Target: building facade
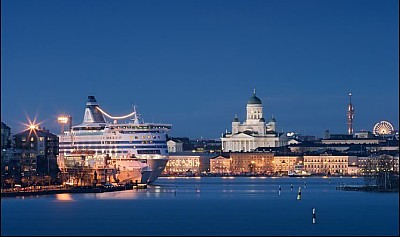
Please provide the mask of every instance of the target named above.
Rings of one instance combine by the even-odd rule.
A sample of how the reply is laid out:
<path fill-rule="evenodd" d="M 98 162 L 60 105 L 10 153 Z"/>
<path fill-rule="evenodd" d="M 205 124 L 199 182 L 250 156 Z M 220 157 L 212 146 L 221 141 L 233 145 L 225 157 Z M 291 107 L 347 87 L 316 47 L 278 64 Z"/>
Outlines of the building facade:
<path fill-rule="evenodd" d="M 274 156 L 274 162 L 273 160 L 274 168 L 274 172 L 276 173 L 280 173 L 287 174 L 290 172 L 294 172 L 295 170 L 295 166 L 303 164 L 303 160 L 304 160 L 302 156 Z"/>
<path fill-rule="evenodd" d="M 357 156 L 336 155 L 326 154 L 322 154 L 317 156 L 311 155 L 304 155 L 304 167 L 306 171 L 312 174 L 329 174 L 327 175 L 334 174 L 342 174 L 346 175 L 349 174 L 349 164 L 353 165 L 354 162 L 357 162 Z"/>
<path fill-rule="evenodd" d="M 13 137 L 16 149 L 21 151 L 21 172 L 22 176 L 26 177 L 38 175 L 40 176 L 45 175 L 49 175 L 53 177 L 57 176 L 58 172 L 57 158 L 59 149 L 58 144 L 59 144 L 57 135 L 51 133 L 47 130 L 39 128 L 33 128 L 14 135 Z"/>
<path fill-rule="evenodd" d="M 259 147 L 278 147 L 286 145 L 288 139 L 284 133 L 278 133 L 277 130 L 275 118 L 271 117 L 271 120 L 267 123 L 265 120 L 263 113 L 263 106 L 261 100 L 256 96 L 255 89 L 253 95 L 248 101 L 246 108 L 247 114 L 245 122 L 241 123 L 236 115 L 232 123 L 232 129 L 231 133 L 226 132 L 221 138 L 223 152 L 250 152 Z"/>
<path fill-rule="evenodd" d="M 189 173 L 195 175 L 199 175 L 200 173 L 209 172 L 210 170 L 210 159 L 217 156 L 214 154 L 194 152 L 176 152 L 178 153 L 173 153 L 169 155 L 169 159 L 167 164 L 163 172 L 165 174 L 173 175 L 174 174 L 185 174 Z"/>
<path fill-rule="evenodd" d="M 11 144 L 10 143 L 10 139 L 11 131 L 10 127 L 5 124 L 6 123 L 1 122 L 1 150 L 5 149 L 10 148 Z"/>
<path fill-rule="evenodd" d="M 167 142 L 168 152 L 171 153 L 179 152 L 183 152 L 183 142 L 181 142 L 177 140 L 170 140 L 168 141 Z"/>
<path fill-rule="evenodd" d="M 218 157 L 211 159 L 210 160 L 210 173 L 217 174 L 227 174 L 231 173 L 231 160 L 230 158 L 226 158 L 222 156 L 218 156 Z"/>
<path fill-rule="evenodd" d="M 256 174 L 272 174 L 274 171 L 274 167 L 273 163 L 274 157 L 274 153 L 268 152 L 231 152 L 230 155 L 231 163 L 231 167 L 232 173 L 237 174 L 249 173 Z"/>

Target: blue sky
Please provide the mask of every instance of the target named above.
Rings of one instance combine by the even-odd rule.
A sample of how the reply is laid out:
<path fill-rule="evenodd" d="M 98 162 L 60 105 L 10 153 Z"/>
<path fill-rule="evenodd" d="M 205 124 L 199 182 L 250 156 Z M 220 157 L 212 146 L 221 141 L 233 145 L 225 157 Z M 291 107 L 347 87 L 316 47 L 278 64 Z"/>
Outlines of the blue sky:
<path fill-rule="evenodd" d="M 113 115 L 124 115 L 131 111 L 132 104 L 136 104 L 145 121 L 170 123 L 174 126 L 171 135 L 195 138 L 218 138 L 225 129 L 230 130 L 233 117 L 236 113 L 244 121 L 246 103 L 254 88 L 264 105 L 264 115 L 267 121 L 272 115 L 276 118 L 279 131 L 293 131 L 321 137 L 325 128 L 334 133 L 346 133 L 346 113 L 349 91 L 353 94 L 353 104 L 355 108 L 354 130 L 372 130 L 373 125 L 381 120 L 389 120 L 398 130 L 399 118 L 399 49 L 398 0 L 323 0 L 197 1 L 59 0 L 55 1 L 33 0 L 3 0 L 1 7 L 1 51 L 1 120 L 10 126 L 15 134 L 23 129 L 20 123 L 27 122 L 26 116 L 35 117 L 55 134 L 60 130 L 55 118 L 61 113 L 70 114 L 75 124 L 82 121 L 87 95 L 94 95 L 104 110 Z"/>

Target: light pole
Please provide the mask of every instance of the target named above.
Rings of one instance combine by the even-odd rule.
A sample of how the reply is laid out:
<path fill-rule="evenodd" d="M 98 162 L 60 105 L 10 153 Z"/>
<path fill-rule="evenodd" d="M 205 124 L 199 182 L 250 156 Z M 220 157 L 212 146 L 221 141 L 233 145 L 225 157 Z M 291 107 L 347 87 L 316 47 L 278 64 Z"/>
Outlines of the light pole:
<path fill-rule="evenodd" d="M 68 116 L 62 115 L 57 118 L 57 122 L 61 125 L 61 131 L 60 138 L 61 138 L 59 142 L 61 144 L 63 141 L 64 135 L 63 137 L 64 131 L 64 126 L 69 122 L 71 122 L 71 116 Z M 61 166 L 61 171 L 62 173 L 61 178 L 61 182 L 64 183 L 64 175 L 66 171 L 65 172 L 64 154 L 61 152 L 59 152 L 58 161 L 59 166 Z M 72 144 L 72 139 L 71 142 Z"/>

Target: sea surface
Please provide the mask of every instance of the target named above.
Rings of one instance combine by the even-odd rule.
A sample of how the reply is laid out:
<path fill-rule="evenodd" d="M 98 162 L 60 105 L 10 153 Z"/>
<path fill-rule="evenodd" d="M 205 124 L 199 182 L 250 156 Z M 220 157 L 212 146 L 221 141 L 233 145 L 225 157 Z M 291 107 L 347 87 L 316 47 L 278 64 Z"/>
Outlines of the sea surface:
<path fill-rule="evenodd" d="M 399 236 L 399 193 L 374 193 L 354 191 L 343 191 L 334 189 L 340 184 L 363 184 L 363 178 L 325 178 L 317 177 L 297 178 L 281 177 L 277 178 L 265 177 L 231 177 L 173 178 L 161 177 L 146 190 L 129 190 L 109 193 L 87 194 L 64 194 L 8 198 L 1 198 L 1 235 L 55 235 L 59 236 L 82 235 L 110 236 L 133 235 L 167 235 L 171 236 L 186 235 L 228 235 L 232 236 L 269 235 L 300 235 L 304 236 L 313 235 L 380 235 Z M 312 211 L 314 207 L 316 212 L 315 224 L 312 223 Z M 299 186 L 301 189 L 301 200 L 297 200 Z"/>

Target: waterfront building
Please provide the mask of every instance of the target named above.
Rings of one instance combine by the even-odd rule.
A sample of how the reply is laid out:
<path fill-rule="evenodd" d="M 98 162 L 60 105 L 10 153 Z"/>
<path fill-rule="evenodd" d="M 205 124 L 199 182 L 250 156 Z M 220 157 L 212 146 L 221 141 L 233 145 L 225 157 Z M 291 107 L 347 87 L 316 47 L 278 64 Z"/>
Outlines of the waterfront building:
<path fill-rule="evenodd" d="M 221 156 L 218 156 L 210 160 L 210 173 L 217 174 L 227 174 L 231 173 L 231 160 L 232 159 Z"/>
<path fill-rule="evenodd" d="M 349 164 L 353 164 L 353 162 L 357 162 L 357 156 L 341 155 L 335 155 L 324 153 L 326 154 L 314 155 L 304 155 L 304 167 L 306 171 L 312 174 L 348 174 L 349 172 L 348 168 Z"/>
<path fill-rule="evenodd" d="M 232 130 L 230 133 L 226 132 L 221 138 L 223 152 L 251 152 L 260 147 L 275 147 L 286 146 L 288 138 L 287 140 L 286 134 L 277 132 L 277 126 L 276 119 L 272 116 L 270 121 L 266 123 L 263 113 L 263 108 L 262 101 L 256 96 L 255 89 L 253 94 L 248 101 L 246 108 L 247 114 L 246 121 L 240 124 L 239 118 L 235 116 L 232 123 Z"/>
<path fill-rule="evenodd" d="M 172 175 L 175 174 L 185 174 L 189 173 L 191 174 L 198 175 L 201 173 L 210 172 L 210 159 L 216 157 L 216 155 L 211 153 L 189 152 L 177 152 L 169 154 L 169 160 L 163 173 Z"/>
<path fill-rule="evenodd" d="M 168 153 L 183 152 L 183 142 L 180 141 L 175 139 L 172 139 L 167 141 Z"/>
<path fill-rule="evenodd" d="M 56 177 L 59 171 L 57 163 L 57 159 L 59 144 L 58 136 L 49 132 L 49 130 L 46 130 L 39 127 L 31 127 L 30 129 L 14 135 L 13 137 L 15 145 L 15 149 L 20 151 L 21 171 L 21 175 L 25 177 L 36 176 L 49 175 L 53 177 Z"/>
<path fill-rule="evenodd" d="M 273 162 L 274 158 L 274 152 L 230 152 L 230 158 L 232 162 L 231 167 L 232 173 L 237 174 L 249 173 L 258 174 L 272 174 L 274 171 L 274 166 Z"/>
<path fill-rule="evenodd" d="M 372 154 L 371 156 L 365 157 L 358 157 L 357 162 L 360 176 L 361 175 L 365 175 L 366 170 L 371 170 L 375 172 L 379 171 L 379 168 L 384 168 L 382 167 L 388 165 L 388 170 L 393 171 L 399 173 L 399 153 L 397 153 L 393 155 L 383 154 Z"/>
<path fill-rule="evenodd" d="M 353 165 L 349 164 L 348 167 L 348 175 L 353 175 L 355 176 L 360 175 L 361 171 L 360 173 L 360 167 L 359 169 L 358 165 Z"/>
<path fill-rule="evenodd" d="M 294 172 L 296 164 L 297 165 L 302 165 L 304 160 L 302 156 L 274 156 L 273 165 L 274 163 L 274 172 L 276 173 L 283 174 L 287 174 L 290 172 Z"/>
<path fill-rule="evenodd" d="M 11 128 L 5 124 L 6 123 L 1 122 L 1 150 L 5 149 L 10 148 L 11 144 L 10 138 L 11 132 Z"/>

